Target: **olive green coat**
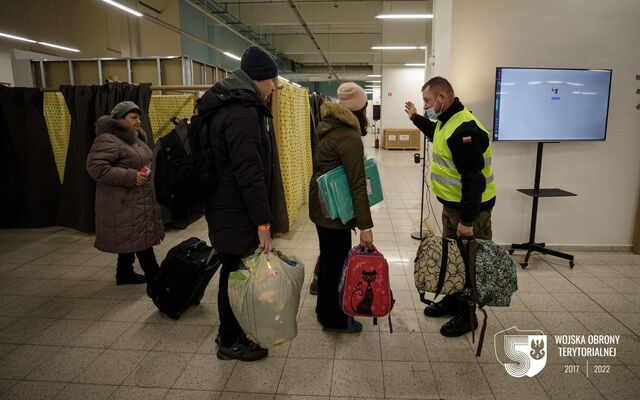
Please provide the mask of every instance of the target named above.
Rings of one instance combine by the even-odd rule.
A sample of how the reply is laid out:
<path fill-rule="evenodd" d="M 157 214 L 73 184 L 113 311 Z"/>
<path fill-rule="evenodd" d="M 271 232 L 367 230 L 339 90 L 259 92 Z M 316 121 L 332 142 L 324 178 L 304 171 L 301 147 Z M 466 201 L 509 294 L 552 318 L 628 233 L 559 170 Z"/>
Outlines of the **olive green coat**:
<path fill-rule="evenodd" d="M 318 127 L 318 135 L 319 141 L 314 155 L 313 166 L 313 173 L 310 184 L 309 197 L 309 212 L 310 218 L 315 224 L 325 228 L 336 229 L 356 228 L 363 229 L 372 228 L 373 224 L 369 208 L 364 163 L 364 152 L 358 120 L 353 113 L 340 104 L 332 102 L 324 102 L 321 107 L 321 121 Z M 343 166 L 350 186 L 354 210 L 356 217 L 345 225 L 339 219 L 331 220 L 323 215 L 318 187 L 316 178 L 341 165 Z"/>

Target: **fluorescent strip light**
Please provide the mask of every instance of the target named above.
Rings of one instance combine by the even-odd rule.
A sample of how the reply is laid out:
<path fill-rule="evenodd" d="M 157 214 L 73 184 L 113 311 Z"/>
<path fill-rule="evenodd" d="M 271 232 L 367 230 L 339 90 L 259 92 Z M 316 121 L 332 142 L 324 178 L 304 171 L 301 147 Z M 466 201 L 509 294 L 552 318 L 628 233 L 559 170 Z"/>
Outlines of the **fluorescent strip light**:
<path fill-rule="evenodd" d="M 367 77 L 376 78 L 382 77 L 382 75 L 378 74 L 370 74 L 368 75 L 367 76 Z"/>
<path fill-rule="evenodd" d="M 434 15 L 430 14 L 381 14 L 376 16 L 376 18 L 381 19 L 432 19 Z"/>
<path fill-rule="evenodd" d="M 406 63 L 403 65 L 410 67 L 423 67 L 426 65 L 423 63 Z"/>
<path fill-rule="evenodd" d="M 241 57 L 239 57 L 229 52 L 225 52 L 227 51 L 223 52 L 223 54 L 231 58 L 239 61 L 240 59 L 241 61 Z"/>
<path fill-rule="evenodd" d="M 365 82 L 374 83 L 381 83 L 381 81 L 379 80 L 369 80 Z"/>
<path fill-rule="evenodd" d="M 296 87 L 298 88 L 302 88 L 302 86 L 297 83 L 293 82 L 291 84 Z"/>
<path fill-rule="evenodd" d="M 365 85 L 365 88 L 379 88 L 382 86 L 376 85 Z"/>
<path fill-rule="evenodd" d="M 420 48 L 417 46 L 371 46 L 372 51 L 373 50 L 415 50 Z"/>
<path fill-rule="evenodd" d="M 279 76 L 277 77 L 285 81 L 286 82 L 290 82 L 288 79 L 281 76 Z"/>
<path fill-rule="evenodd" d="M 51 47 L 63 50 L 74 52 L 80 52 L 80 50 L 78 49 L 61 46 L 58 45 L 45 42 L 37 42 L 37 43 L 42 45 Z"/>
<path fill-rule="evenodd" d="M 21 37 L 8 34 L 0 32 L 0 36 L 16 40 L 25 41 L 25 42 L 36 43 L 36 41 L 34 40 L 29 39 Z"/>
<path fill-rule="evenodd" d="M 110 0 L 101 0 L 104 2 L 120 9 L 134 15 L 138 17 L 142 17 L 144 15 L 143 14 L 137 11 L 127 7 L 114 1 Z"/>

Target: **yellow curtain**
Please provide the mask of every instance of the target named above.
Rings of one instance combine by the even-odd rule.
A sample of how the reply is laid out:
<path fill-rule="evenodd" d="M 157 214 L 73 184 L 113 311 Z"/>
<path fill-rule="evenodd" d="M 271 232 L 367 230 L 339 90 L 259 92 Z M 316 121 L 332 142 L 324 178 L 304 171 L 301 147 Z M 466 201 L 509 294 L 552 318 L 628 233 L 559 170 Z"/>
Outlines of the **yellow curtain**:
<path fill-rule="evenodd" d="M 44 92 L 44 115 L 60 180 L 61 184 L 63 182 L 70 132 L 71 118 L 62 92 Z"/>
<path fill-rule="evenodd" d="M 280 88 L 274 98 L 274 123 L 278 142 L 280 167 L 283 183 L 290 226 L 295 222 L 300 207 L 308 201 L 308 188 L 312 173 L 312 159 L 310 137 L 310 105 L 307 91 L 280 80 L 278 85 Z"/>
<path fill-rule="evenodd" d="M 154 141 L 167 134 L 175 127 L 169 119 L 174 116 L 180 119 L 185 118 L 191 118 L 193 114 L 195 105 L 196 97 L 195 93 L 186 95 L 155 95 L 151 96 L 149 108 L 149 116 L 154 137 Z"/>

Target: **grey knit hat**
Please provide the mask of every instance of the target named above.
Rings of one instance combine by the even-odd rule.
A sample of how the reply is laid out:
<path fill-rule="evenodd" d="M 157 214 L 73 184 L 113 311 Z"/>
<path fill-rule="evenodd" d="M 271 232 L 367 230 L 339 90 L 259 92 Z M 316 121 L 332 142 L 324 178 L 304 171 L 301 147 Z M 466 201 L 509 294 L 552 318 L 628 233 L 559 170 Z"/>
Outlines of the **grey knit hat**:
<path fill-rule="evenodd" d="M 130 101 L 124 101 L 119 103 L 112 109 L 111 114 L 112 119 L 121 119 L 125 117 L 128 113 L 132 112 L 136 112 L 142 116 L 142 111 L 134 102 Z"/>

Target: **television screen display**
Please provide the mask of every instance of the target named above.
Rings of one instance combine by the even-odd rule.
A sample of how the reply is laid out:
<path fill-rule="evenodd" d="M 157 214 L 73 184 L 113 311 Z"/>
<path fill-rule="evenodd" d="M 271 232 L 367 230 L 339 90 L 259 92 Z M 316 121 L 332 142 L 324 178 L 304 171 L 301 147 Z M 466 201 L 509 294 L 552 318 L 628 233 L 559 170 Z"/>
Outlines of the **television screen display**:
<path fill-rule="evenodd" d="M 541 142 L 605 140 L 606 135 L 611 77 L 611 70 L 571 69 L 529 68 L 497 67 L 496 73 L 493 138 L 499 141 L 537 141 Z"/>

